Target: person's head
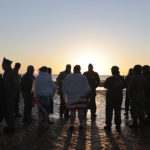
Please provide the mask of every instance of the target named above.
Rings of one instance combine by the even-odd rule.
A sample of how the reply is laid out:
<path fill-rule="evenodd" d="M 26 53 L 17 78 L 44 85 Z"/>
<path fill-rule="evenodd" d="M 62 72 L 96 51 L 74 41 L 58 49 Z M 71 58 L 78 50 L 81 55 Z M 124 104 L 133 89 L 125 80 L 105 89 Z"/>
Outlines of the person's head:
<path fill-rule="evenodd" d="M 2 64 L 2 67 L 4 71 L 6 71 L 10 69 L 11 69 L 11 67 L 12 61 L 9 60 L 4 57 Z"/>
<path fill-rule="evenodd" d="M 119 67 L 117 66 L 113 66 L 111 69 L 112 75 L 119 75 L 120 71 L 119 73 Z"/>
<path fill-rule="evenodd" d="M 134 68 L 134 73 L 136 74 L 140 74 L 142 71 L 142 66 L 140 65 L 135 65 Z"/>
<path fill-rule="evenodd" d="M 76 65 L 75 67 L 74 65 L 74 73 L 80 73 L 81 69 L 80 65 Z"/>
<path fill-rule="evenodd" d="M 128 74 L 129 75 L 133 75 L 134 74 L 134 70 L 131 68 L 130 67 Z"/>
<path fill-rule="evenodd" d="M 15 63 L 14 69 L 18 71 L 20 69 L 21 65 L 20 63 Z"/>
<path fill-rule="evenodd" d="M 143 73 L 144 74 L 145 74 L 149 73 L 150 69 L 150 66 L 146 65 L 144 65 L 142 69 Z"/>
<path fill-rule="evenodd" d="M 42 66 L 39 70 L 39 72 L 48 72 L 48 68 L 46 66 Z"/>
<path fill-rule="evenodd" d="M 48 72 L 51 76 L 52 72 L 52 69 L 50 68 L 48 68 Z"/>
<path fill-rule="evenodd" d="M 72 65 L 68 64 L 66 66 L 66 71 L 70 73 L 71 71 L 71 66 Z"/>
<path fill-rule="evenodd" d="M 33 75 L 34 71 L 34 67 L 31 65 L 30 64 L 27 68 L 27 72 Z"/>
<path fill-rule="evenodd" d="M 93 71 L 93 66 L 94 65 L 90 64 L 88 66 L 88 71 Z"/>

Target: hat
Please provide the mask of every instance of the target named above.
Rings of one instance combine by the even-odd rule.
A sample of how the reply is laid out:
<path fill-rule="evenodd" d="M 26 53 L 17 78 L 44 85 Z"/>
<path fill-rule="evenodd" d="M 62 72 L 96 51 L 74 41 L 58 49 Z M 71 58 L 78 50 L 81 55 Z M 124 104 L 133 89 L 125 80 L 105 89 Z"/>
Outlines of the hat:
<path fill-rule="evenodd" d="M 4 57 L 3 60 L 2 64 L 3 63 L 4 64 L 11 65 L 13 61 L 11 61 L 7 59 Z"/>

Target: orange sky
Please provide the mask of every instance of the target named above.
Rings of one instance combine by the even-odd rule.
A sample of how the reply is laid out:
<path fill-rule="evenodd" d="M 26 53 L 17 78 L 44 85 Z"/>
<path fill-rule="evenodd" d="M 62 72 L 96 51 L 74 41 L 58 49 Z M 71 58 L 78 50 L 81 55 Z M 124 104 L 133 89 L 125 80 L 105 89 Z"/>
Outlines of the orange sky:
<path fill-rule="evenodd" d="M 129 68 L 134 66 L 136 64 L 142 64 L 140 65 L 150 64 L 150 41 L 149 43 L 150 35 L 150 8 L 149 10 L 150 1 L 144 0 L 121 1 L 119 0 L 108 1 L 104 0 L 78 0 L 74 1 L 66 0 L 61 1 L 57 0 L 53 1 L 47 1 L 43 2 L 40 0 L 22 1 L 15 0 L 11 1 L 2 1 L 0 7 L 0 18 L 1 22 L 0 35 L 0 52 L 1 56 L 0 58 L 1 62 L 4 57 L 14 61 L 12 67 L 15 62 L 20 62 L 22 65 L 20 73 L 24 73 L 28 65 L 32 65 L 35 66 L 35 73 L 38 73 L 38 68 L 44 65 L 53 68 L 53 74 L 57 74 L 65 69 L 65 64 L 70 64 L 73 66 L 77 64 L 81 65 L 82 69 L 82 72 L 86 71 L 89 63 L 93 63 L 95 71 L 103 75 L 110 74 L 110 68 L 114 65 L 118 65 L 122 75 L 126 75 Z M 2 72 L 1 67 L 0 72 Z"/>

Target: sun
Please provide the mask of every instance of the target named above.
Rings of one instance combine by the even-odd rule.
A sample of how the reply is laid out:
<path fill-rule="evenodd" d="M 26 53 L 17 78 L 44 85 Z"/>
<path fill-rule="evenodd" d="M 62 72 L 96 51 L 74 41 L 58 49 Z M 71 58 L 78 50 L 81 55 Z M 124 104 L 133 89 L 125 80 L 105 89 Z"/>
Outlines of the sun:
<path fill-rule="evenodd" d="M 81 71 L 82 73 L 88 70 L 88 65 L 91 64 L 92 64 L 94 68 L 94 72 L 95 71 L 102 74 L 103 71 L 104 73 L 105 69 L 105 65 L 103 65 L 103 62 L 105 62 L 105 58 L 96 51 L 88 50 L 86 48 L 86 51 L 82 50 L 80 53 L 80 55 L 79 55 L 73 59 L 73 63 L 74 65 L 79 64 L 81 67 Z"/>
<path fill-rule="evenodd" d="M 81 67 L 81 71 L 84 72 L 88 70 L 88 65 L 91 64 L 93 65 L 95 71 L 96 69 L 97 71 L 101 69 L 99 69 L 100 67 L 98 60 L 94 57 L 91 58 L 87 57 L 86 58 L 82 58 L 82 60 L 80 62 Z"/>

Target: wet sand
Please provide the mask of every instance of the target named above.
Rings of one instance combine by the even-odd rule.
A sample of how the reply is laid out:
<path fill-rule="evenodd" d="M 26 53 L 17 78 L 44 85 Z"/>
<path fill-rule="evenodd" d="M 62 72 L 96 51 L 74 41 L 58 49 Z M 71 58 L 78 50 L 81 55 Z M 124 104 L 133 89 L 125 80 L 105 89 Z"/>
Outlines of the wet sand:
<path fill-rule="evenodd" d="M 16 127 L 17 132 L 12 135 L 5 135 L 2 133 L 2 129 L 5 123 L 1 124 L 0 129 L 0 150 L 150 150 L 150 125 L 146 125 L 142 128 L 138 128 L 137 130 L 131 129 L 127 125 L 132 121 L 129 116 L 129 120 L 125 120 L 123 113 L 125 112 L 122 108 L 122 118 L 121 133 L 117 132 L 113 123 L 112 130 L 110 133 L 106 132 L 103 128 L 105 124 L 105 90 L 98 90 L 96 99 L 97 105 L 97 117 L 95 121 L 91 121 L 90 117 L 90 113 L 88 110 L 88 115 L 86 123 L 86 128 L 83 130 L 79 130 L 78 123 L 78 119 L 76 119 L 75 128 L 73 132 L 69 130 L 69 121 L 64 119 L 59 119 L 59 96 L 55 93 L 54 100 L 54 114 L 49 117 L 54 123 L 47 129 L 39 128 L 38 124 L 38 120 L 36 108 L 33 108 L 33 120 L 31 124 L 27 127 L 23 127 L 22 118 L 16 119 Z M 20 109 L 21 115 L 23 112 L 23 100 L 21 97 L 20 103 L 21 111 Z M 124 104 L 121 106 L 124 108 Z"/>

